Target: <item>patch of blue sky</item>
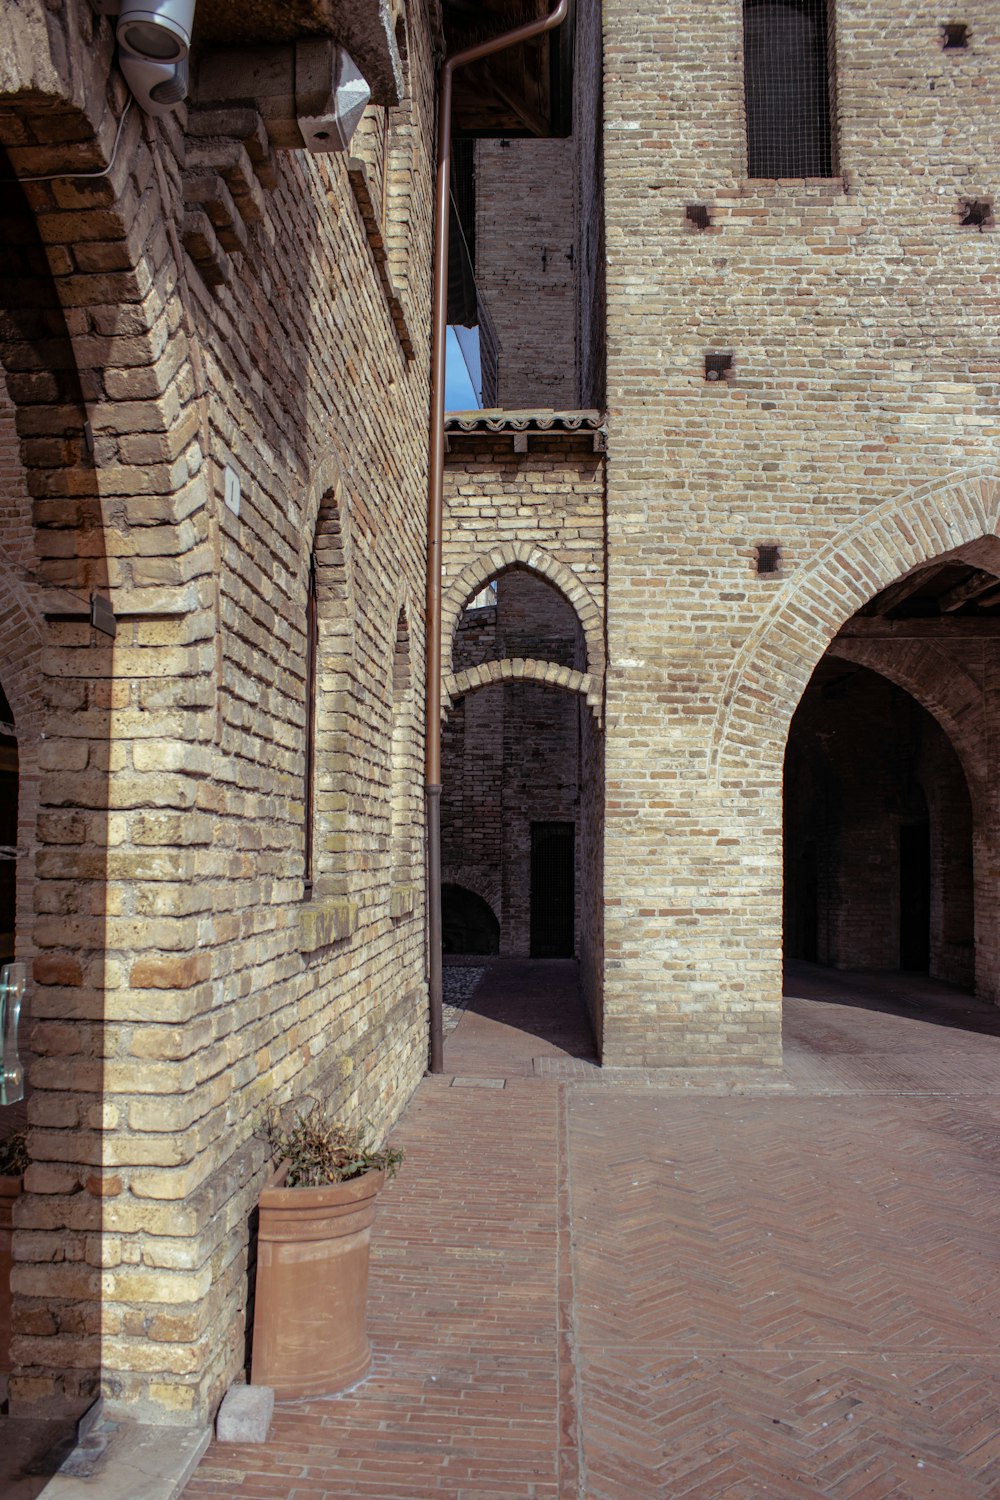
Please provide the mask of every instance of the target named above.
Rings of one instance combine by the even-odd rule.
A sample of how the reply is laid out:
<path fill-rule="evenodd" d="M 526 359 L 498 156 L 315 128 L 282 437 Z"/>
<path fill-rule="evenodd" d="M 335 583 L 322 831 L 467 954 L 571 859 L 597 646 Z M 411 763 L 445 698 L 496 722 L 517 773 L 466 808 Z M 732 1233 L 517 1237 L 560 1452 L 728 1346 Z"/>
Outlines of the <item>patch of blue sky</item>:
<path fill-rule="evenodd" d="M 447 334 L 445 393 L 445 412 L 476 410 L 481 406 L 481 399 L 475 390 L 454 328 L 449 326 Z"/>

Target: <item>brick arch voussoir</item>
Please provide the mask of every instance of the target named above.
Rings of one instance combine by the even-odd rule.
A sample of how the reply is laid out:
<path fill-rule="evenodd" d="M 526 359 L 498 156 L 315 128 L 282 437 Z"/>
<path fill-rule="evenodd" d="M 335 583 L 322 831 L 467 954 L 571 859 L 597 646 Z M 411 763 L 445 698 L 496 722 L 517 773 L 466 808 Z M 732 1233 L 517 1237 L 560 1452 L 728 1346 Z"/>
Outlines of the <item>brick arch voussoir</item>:
<path fill-rule="evenodd" d="M 494 578 L 515 567 L 534 574 L 555 588 L 574 609 L 584 638 L 587 657 L 587 674 L 599 682 L 603 681 L 605 658 L 601 611 L 583 582 L 569 567 L 535 544 L 518 542 L 501 544 L 471 561 L 451 582 L 445 592 L 442 604 L 442 638 L 444 674 L 452 674 L 454 636 L 462 613 L 468 601 Z"/>
<path fill-rule="evenodd" d="M 501 877 L 498 869 L 492 881 L 485 879 L 483 873 L 479 868 L 465 865 L 445 865 L 442 870 L 442 884 L 451 884 L 467 890 L 481 899 L 490 909 L 499 924 L 502 907 Z"/>
<path fill-rule="evenodd" d="M 583 673 L 557 663 L 529 658 L 505 658 L 487 662 L 462 672 L 446 674 L 442 687 L 442 711 L 444 717 L 456 698 L 478 689 L 510 681 L 527 681 L 546 687 L 576 693 L 584 697 L 596 719 L 600 722 L 601 706 L 599 687 L 592 673 Z"/>
<path fill-rule="evenodd" d="M 898 497 L 867 513 L 828 544 L 806 568 L 794 570 L 735 658 L 719 700 L 710 755 L 710 770 L 719 779 L 779 778 L 790 721 L 813 671 L 843 624 L 864 604 L 891 583 L 933 560 L 1000 538 L 1000 477 L 984 475 L 940 485 L 929 485 L 902 501 Z"/>

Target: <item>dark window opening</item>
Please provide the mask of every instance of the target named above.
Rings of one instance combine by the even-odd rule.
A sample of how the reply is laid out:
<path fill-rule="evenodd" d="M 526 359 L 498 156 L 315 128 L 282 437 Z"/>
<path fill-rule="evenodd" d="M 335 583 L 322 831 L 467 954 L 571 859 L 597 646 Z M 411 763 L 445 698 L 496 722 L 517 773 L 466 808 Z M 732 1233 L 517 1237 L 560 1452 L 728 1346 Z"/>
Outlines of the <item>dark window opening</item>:
<path fill-rule="evenodd" d="M 732 373 L 733 363 L 733 355 L 728 353 L 706 353 L 705 358 L 704 377 L 707 382 L 716 382 L 729 379 Z"/>
<path fill-rule="evenodd" d="M 756 549 L 756 570 L 759 575 L 773 574 L 779 572 L 780 562 L 780 547 L 775 544 L 759 544 Z"/>
<path fill-rule="evenodd" d="M 530 915 L 530 956 L 538 958 L 572 957 L 574 953 L 575 925 L 575 829 L 573 823 L 553 822 L 532 822 L 531 827 Z"/>
<path fill-rule="evenodd" d="M 901 970 L 928 974 L 930 966 L 931 888 L 931 845 L 929 820 L 922 820 L 901 825 L 899 831 L 899 850 L 900 942 L 899 965 Z"/>
<path fill-rule="evenodd" d="M 969 198 L 961 199 L 961 227 L 975 227 L 980 230 L 994 225 L 993 204 L 988 200 Z"/>
<path fill-rule="evenodd" d="M 712 222 L 710 213 L 706 205 L 700 204 L 692 204 L 686 206 L 685 214 L 686 220 L 694 229 L 703 230 L 710 228 Z"/>
<path fill-rule="evenodd" d="M 475 175 L 474 140 L 459 136 L 452 142 L 452 170 L 451 181 L 452 197 L 458 221 L 468 249 L 471 266 L 474 272 L 476 261 L 476 180 Z"/>
<path fill-rule="evenodd" d="M 828 177 L 833 174 L 833 144 L 831 122 L 830 40 L 826 0 L 744 0 L 744 54 L 749 176 L 753 178 Z"/>
<path fill-rule="evenodd" d="M 965 23 L 947 23 L 942 26 L 942 45 L 945 50 L 963 49 L 967 47 L 969 38 L 968 28 Z"/>

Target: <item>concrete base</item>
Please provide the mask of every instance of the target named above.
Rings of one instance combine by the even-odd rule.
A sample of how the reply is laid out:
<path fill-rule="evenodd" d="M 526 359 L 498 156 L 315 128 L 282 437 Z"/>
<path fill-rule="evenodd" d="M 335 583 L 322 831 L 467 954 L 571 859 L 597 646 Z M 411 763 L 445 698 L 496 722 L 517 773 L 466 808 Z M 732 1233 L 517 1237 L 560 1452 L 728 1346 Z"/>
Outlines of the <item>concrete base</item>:
<path fill-rule="evenodd" d="M 38 1495 L 38 1500 L 175 1500 L 181 1494 L 211 1439 L 211 1429 L 164 1427 L 140 1424 L 102 1422 L 71 1451 Z"/>
<path fill-rule="evenodd" d="M 219 1409 L 216 1425 L 216 1440 L 225 1443 L 264 1443 L 267 1439 L 274 1407 L 275 1396 L 272 1388 L 265 1386 L 234 1385 L 228 1391 Z"/>

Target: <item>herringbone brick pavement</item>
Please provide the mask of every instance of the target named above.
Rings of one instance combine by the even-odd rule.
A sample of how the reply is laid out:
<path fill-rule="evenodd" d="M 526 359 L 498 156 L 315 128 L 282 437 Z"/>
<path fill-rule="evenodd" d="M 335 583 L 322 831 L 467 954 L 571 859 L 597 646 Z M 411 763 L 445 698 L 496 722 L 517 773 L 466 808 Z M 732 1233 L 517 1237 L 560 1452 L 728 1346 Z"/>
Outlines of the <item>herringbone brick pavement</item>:
<path fill-rule="evenodd" d="M 397 1132 L 408 1152 L 402 1175 L 386 1193 L 376 1226 L 370 1327 L 376 1352 L 373 1374 L 347 1397 L 280 1406 L 268 1444 L 258 1448 L 212 1447 L 185 1493 L 186 1500 L 537 1500 L 814 1500 L 999 1500 L 1000 1487 L 1000 1014 L 930 982 L 801 971 L 790 982 L 785 1075 L 653 1076 L 613 1083 L 584 1065 L 588 1046 L 566 966 L 492 966 L 447 1046 L 448 1077 L 424 1082 Z"/>

